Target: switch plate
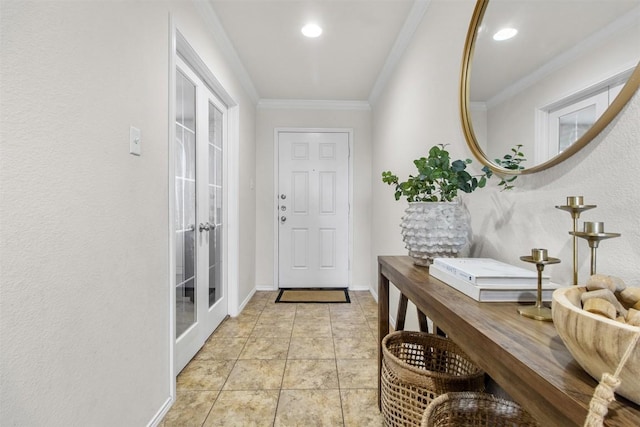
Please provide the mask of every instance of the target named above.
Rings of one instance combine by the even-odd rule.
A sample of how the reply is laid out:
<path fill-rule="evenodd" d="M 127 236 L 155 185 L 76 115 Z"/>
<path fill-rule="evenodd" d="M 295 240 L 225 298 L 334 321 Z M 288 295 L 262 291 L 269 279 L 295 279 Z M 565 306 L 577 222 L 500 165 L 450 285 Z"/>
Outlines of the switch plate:
<path fill-rule="evenodd" d="M 131 126 L 130 129 L 130 154 L 141 156 L 141 132 L 138 128 Z"/>

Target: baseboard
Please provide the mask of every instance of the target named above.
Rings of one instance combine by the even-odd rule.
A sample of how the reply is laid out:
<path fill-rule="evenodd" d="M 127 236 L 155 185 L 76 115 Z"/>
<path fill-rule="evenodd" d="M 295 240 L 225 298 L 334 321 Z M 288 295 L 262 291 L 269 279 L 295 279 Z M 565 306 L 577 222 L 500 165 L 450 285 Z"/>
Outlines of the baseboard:
<path fill-rule="evenodd" d="M 370 289 L 368 285 L 355 285 L 353 284 L 348 287 L 348 290 L 353 291 L 369 291 Z"/>
<path fill-rule="evenodd" d="M 155 427 L 159 425 L 170 409 L 175 401 L 173 397 L 169 396 L 162 406 L 147 425 L 147 427 Z"/>
<path fill-rule="evenodd" d="M 257 289 L 255 287 L 248 295 L 245 299 L 240 305 L 238 309 L 238 315 L 242 312 L 245 307 L 249 302 L 255 294 L 257 291 Z"/>
<path fill-rule="evenodd" d="M 378 302 L 378 297 L 377 290 L 373 288 L 370 288 L 368 289 L 375 301 Z"/>
<path fill-rule="evenodd" d="M 256 285 L 256 290 L 259 291 L 274 291 L 278 289 L 271 284 L 264 284 L 262 285 Z"/>

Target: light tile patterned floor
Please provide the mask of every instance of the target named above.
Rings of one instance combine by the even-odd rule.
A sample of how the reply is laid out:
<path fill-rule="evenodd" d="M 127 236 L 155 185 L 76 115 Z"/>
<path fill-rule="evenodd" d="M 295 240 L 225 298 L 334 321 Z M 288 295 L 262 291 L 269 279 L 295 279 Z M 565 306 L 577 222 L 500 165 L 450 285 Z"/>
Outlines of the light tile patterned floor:
<path fill-rule="evenodd" d="M 274 304 L 278 292 L 257 292 L 240 315 L 224 322 L 207 341 L 205 345 L 177 378 L 177 400 L 163 421 L 161 426 L 307 426 L 383 426 L 377 405 L 377 304 L 369 292 L 350 292 L 351 304 Z"/>

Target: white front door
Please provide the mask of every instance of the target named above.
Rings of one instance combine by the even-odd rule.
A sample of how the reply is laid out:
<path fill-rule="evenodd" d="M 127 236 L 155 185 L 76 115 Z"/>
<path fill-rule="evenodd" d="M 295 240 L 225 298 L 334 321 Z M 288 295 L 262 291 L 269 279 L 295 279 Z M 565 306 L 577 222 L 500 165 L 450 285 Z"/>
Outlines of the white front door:
<path fill-rule="evenodd" d="M 176 73 L 175 195 L 176 289 L 176 330 L 175 367 L 176 373 L 180 372 L 202 346 L 207 338 L 228 314 L 226 282 L 224 278 L 225 245 L 226 237 L 223 204 L 224 149 L 226 144 L 227 109 L 188 66 L 178 58 Z"/>
<path fill-rule="evenodd" d="M 349 271 L 348 244 L 349 228 L 349 134 L 345 132 L 296 132 L 280 131 L 278 135 L 279 168 L 277 213 L 279 226 L 278 241 L 278 284 L 280 288 L 311 287 L 347 287 Z"/>

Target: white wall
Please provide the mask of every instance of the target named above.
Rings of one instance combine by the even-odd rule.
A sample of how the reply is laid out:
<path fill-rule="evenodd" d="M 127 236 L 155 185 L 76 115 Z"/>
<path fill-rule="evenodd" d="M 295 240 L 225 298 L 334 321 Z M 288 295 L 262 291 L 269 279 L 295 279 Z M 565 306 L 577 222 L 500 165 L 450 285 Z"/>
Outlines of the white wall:
<path fill-rule="evenodd" d="M 636 286 L 640 280 L 637 267 L 640 254 L 640 222 L 637 212 L 640 208 L 640 194 L 631 171 L 635 171 L 640 160 L 640 97 L 636 94 L 631 103 L 600 136 L 574 157 L 547 171 L 518 178 L 515 191 L 501 193 L 490 183 L 487 188 L 463 197 L 471 213 L 474 236 L 473 256 L 486 256 L 523 266 L 518 256 L 529 254 L 532 247 L 548 248 L 550 256 L 562 258 L 562 263 L 548 269 L 553 280 L 569 284 L 572 279 L 572 243 L 568 233 L 572 223 L 569 215 L 553 207 L 564 203 L 568 195 L 584 195 L 587 203 L 597 204 L 598 208 L 583 214 L 583 220 L 604 221 L 606 230 L 622 233 L 622 237 L 602 242 L 598 254 L 598 272 L 618 275 Z M 393 201 L 393 189 L 379 181 L 381 171 L 389 169 L 404 177 L 413 170 L 412 160 L 426 153 L 430 145 L 448 142 L 455 157 L 472 157 L 463 137 L 459 120 L 458 83 L 465 36 L 474 5 L 472 1 L 451 2 L 432 0 L 424 20 L 373 111 L 373 155 L 372 184 L 373 200 L 372 257 L 379 255 L 406 254 L 397 225 L 406 203 Z M 580 277 L 582 281 L 589 275 L 588 246 L 580 241 Z M 371 267 L 371 283 L 377 277 L 376 264 Z M 392 293 L 392 301 L 397 301 L 397 293 Z M 478 171 L 480 166 L 476 160 L 474 164 Z"/>
<path fill-rule="evenodd" d="M 640 58 L 640 25 L 637 25 L 594 47 L 538 82 L 496 105 L 490 107 L 486 117 L 488 130 L 486 139 L 489 158 L 501 158 L 504 154 L 509 153 L 513 143 L 514 136 L 518 136 L 518 142 L 524 145 L 523 149 L 529 161 L 524 164 L 534 166 L 535 141 L 534 136 L 536 128 L 535 117 L 536 111 L 583 91 L 634 67 Z M 473 121 L 476 125 L 475 113 Z"/>
<path fill-rule="evenodd" d="M 174 12 L 179 28 L 241 105 L 241 174 L 253 174 L 254 110 L 211 40 L 209 31 L 190 2 L 65 2 L 0 2 L 1 76 L 0 221 L 0 262 L 2 282 L 0 290 L 0 424 L 28 426 L 106 425 L 139 426 L 149 423 L 170 398 L 168 235 L 168 115 L 169 13 Z M 240 203 L 249 211 L 240 217 L 240 227 L 252 230 L 254 222 L 252 196 L 241 187 Z M 142 129 L 142 157 L 129 155 L 129 125 Z M 254 244 L 243 242 L 240 271 L 252 271 Z M 250 272 L 242 278 L 251 282 Z"/>
<path fill-rule="evenodd" d="M 274 201 L 276 196 L 274 191 L 274 129 L 284 127 L 313 128 L 353 128 L 353 204 L 352 208 L 353 222 L 353 250 L 354 256 L 351 266 L 351 288 L 368 289 L 370 284 L 369 272 L 372 261 L 370 257 L 371 204 L 371 112 L 367 110 L 335 110 L 277 109 L 259 108 L 257 114 L 256 157 L 261 160 L 256 164 L 256 251 L 259 255 L 256 259 L 256 283 L 258 288 L 269 289 L 274 288 Z"/>

